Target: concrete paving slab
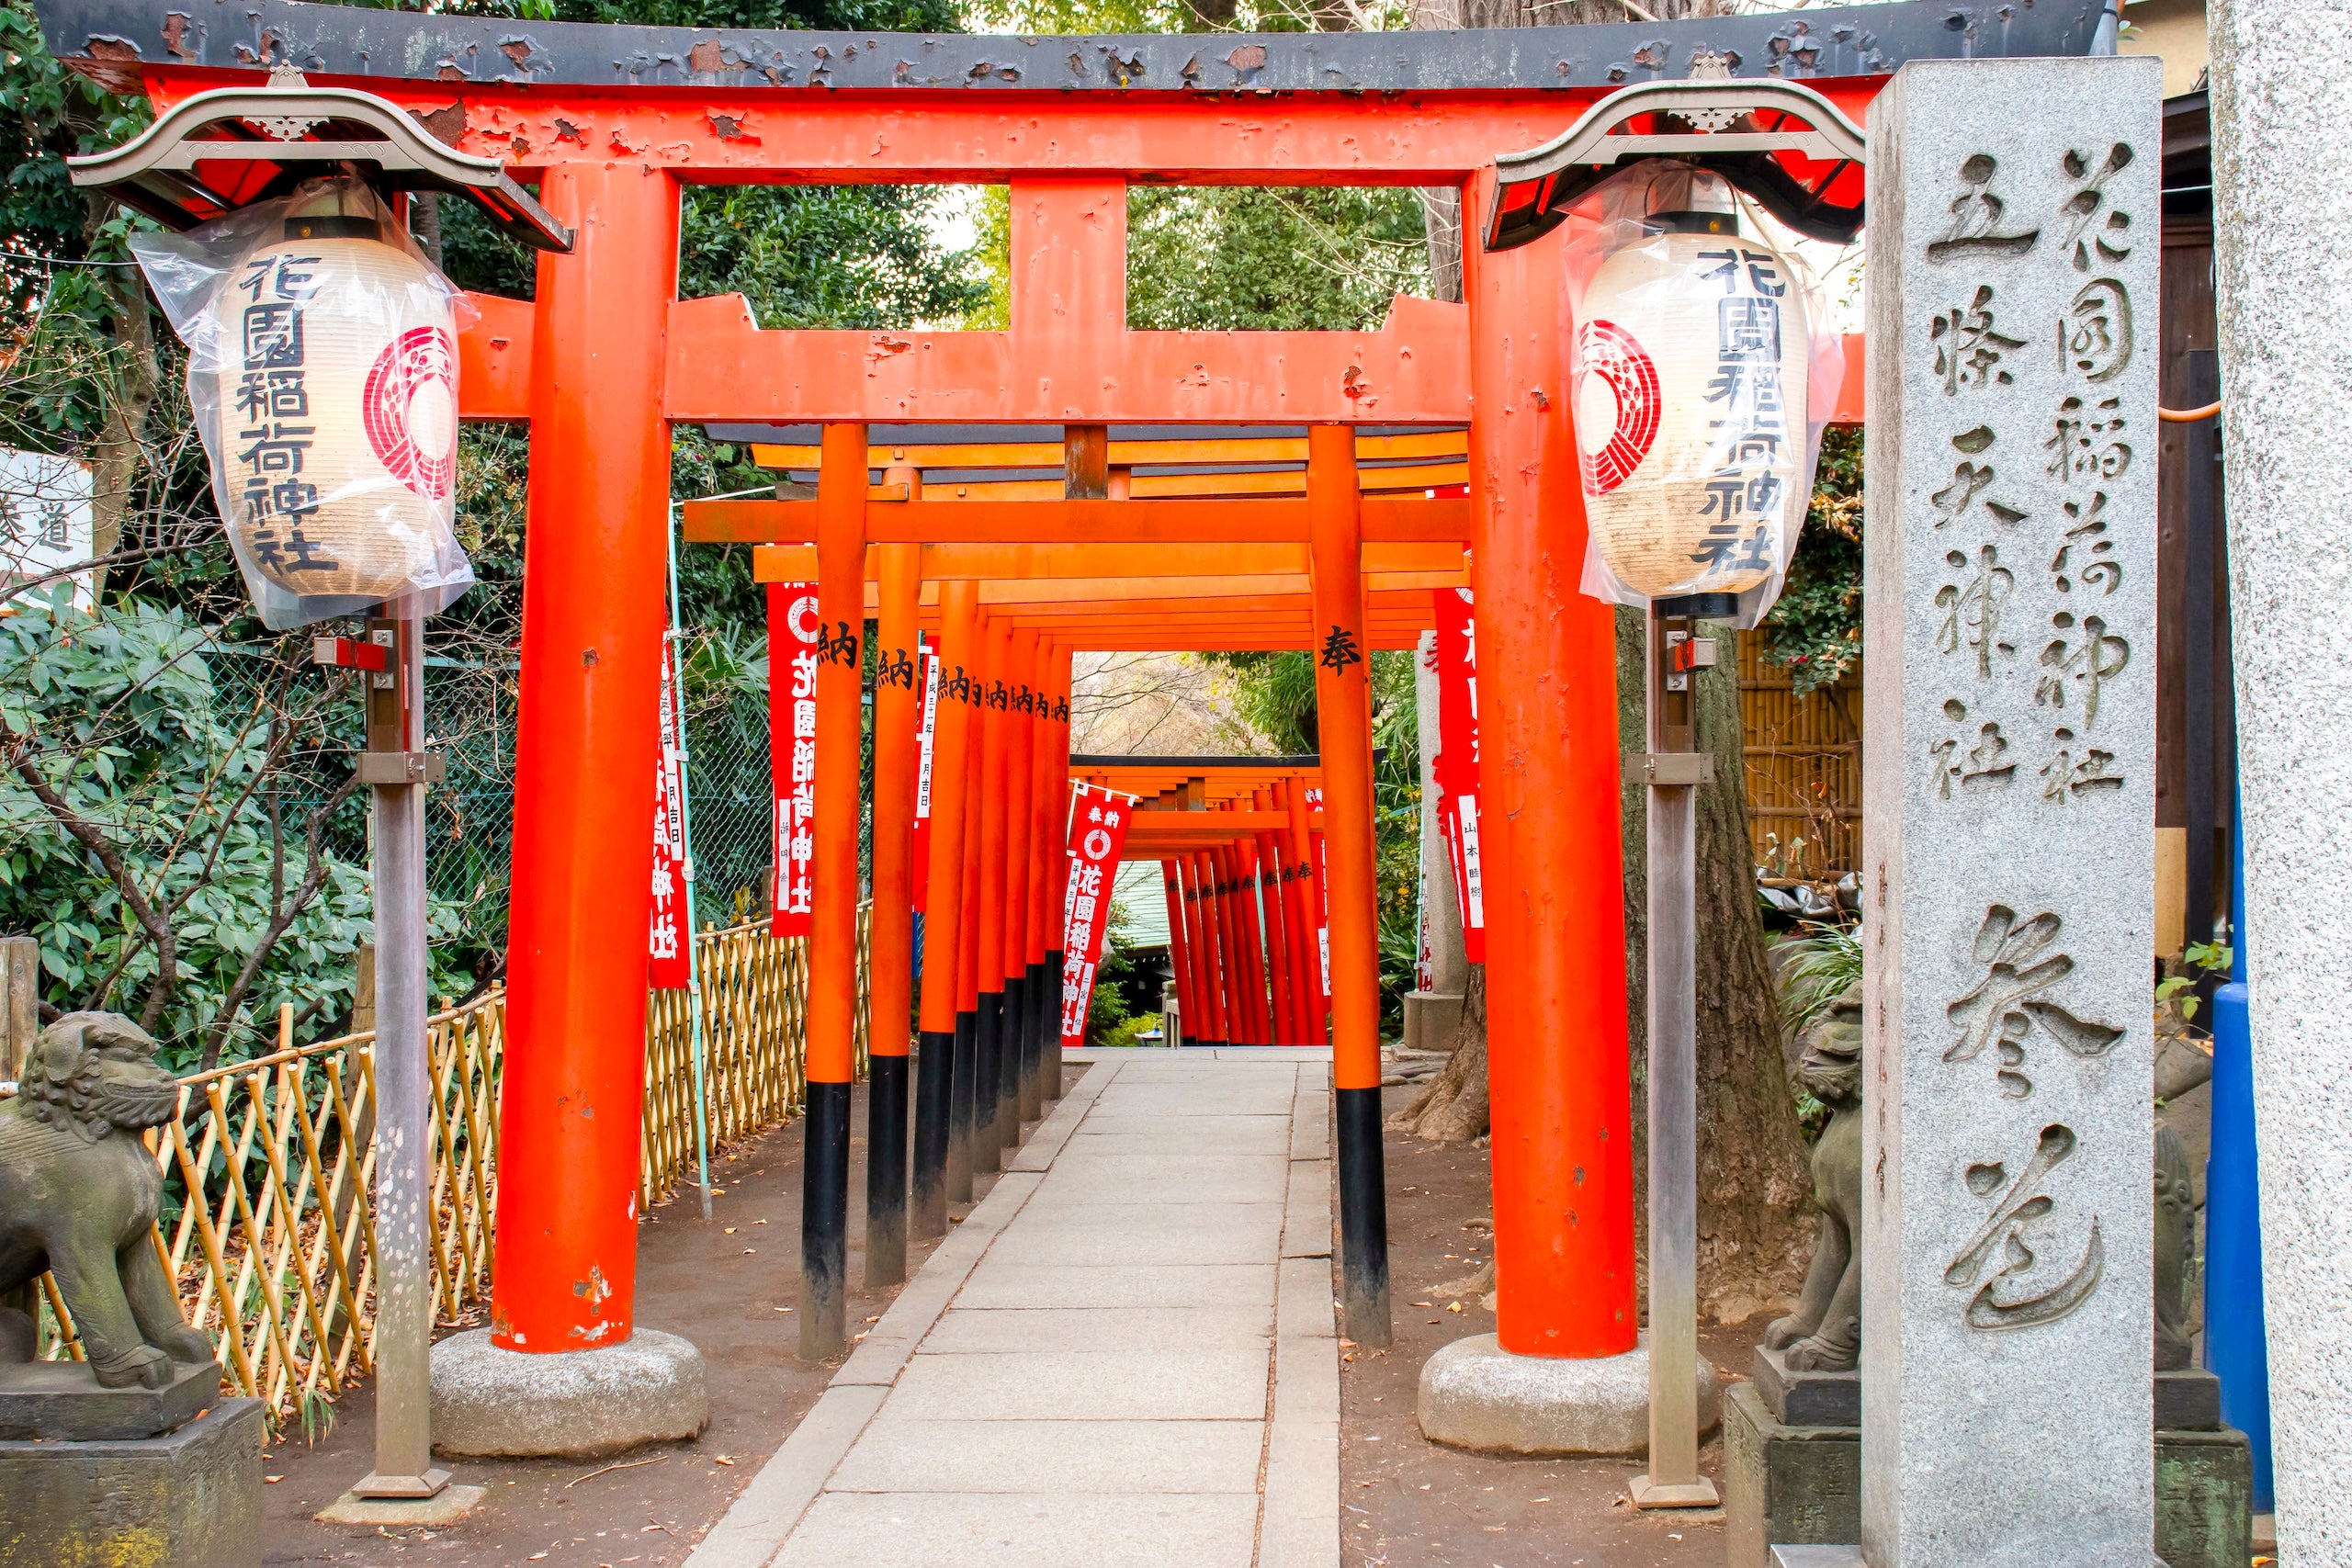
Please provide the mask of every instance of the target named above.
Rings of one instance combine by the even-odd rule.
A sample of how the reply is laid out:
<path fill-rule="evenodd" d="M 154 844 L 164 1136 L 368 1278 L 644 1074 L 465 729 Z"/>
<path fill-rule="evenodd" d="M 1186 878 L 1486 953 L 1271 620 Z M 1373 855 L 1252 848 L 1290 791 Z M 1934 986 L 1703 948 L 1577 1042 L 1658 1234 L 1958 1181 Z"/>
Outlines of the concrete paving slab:
<path fill-rule="evenodd" d="M 1290 1157 L 1296 1159 L 1327 1159 L 1330 1157 L 1333 1143 L 1330 1123 L 1330 1098 L 1328 1090 L 1309 1090 L 1302 1089 L 1295 1097 L 1291 1124 Z"/>
<path fill-rule="evenodd" d="M 1128 1204 L 1136 1202 L 1174 1203 L 1280 1202 L 1287 1197 L 1289 1161 L 1277 1155 L 1174 1156 L 1081 1151 L 1061 1155 L 1034 1200 L 1042 1206 Z"/>
<path fill-rule="evenodd" d="M 883 1402 L 887 1389 L 837 1383 L 830 1387 L 690 1556 L 685 1568 L 763 1568 L 774 1557 Z"/>
<path fill-rule="evenodd" d="M 1331 1166 L 1328 1161 L 1293 1161 L 1289 1167 L 1282 1249 L 1283 1258 L 1330 1258 L 1333 1248 Z"/>
<path fill-rule="evenodd" d="M 775 1561 L 775 1568 L 1163 1568 L 1173 1562 L 1191 1568 L 1250 1568 L 1259 1501 L 1250 1495 L 1114 1494 L 977 1495 L 973 1495 L 832 1493 L 821 1498 Z"/>
<path fill-rule="evenodd" d="M 977 1308 L 1154 1306 L 1273 1304 L 1277 1269 L 1272 1260 L 1261 1263 L 1185 1267 L 1164 1265 L 1127 1268 L 1096 1268 L 1051 1265 L 998 1265 L 974 1273 L 956 1300 L 958 1309 Z"/>
<path fill-rule="evenodd" d="M 1339 1337 L 1334 1303 L 1337 1295 L 1331 1263 L 1328 1258 L 1284 1259 L 1280 1269 L 1277 1335 L 1283 1338 Z"/>
<path fill-rule="evenodd" d="M 693 1568 L 1112 1568 L 1182 1562 L 1188 1568 L 1339 1568 L 1338 1365 L 1330 1275 L 1328 1050 L 1227 1052 L 1069 1053 L 1065 1063 L 1094 1062 L 1011 1160 L 1011 1170 L 909 1284 L 813 1410 L 691 1559 Z"/>
<path fill-rule="evenodd" d="M 1075 1153 L 1112 1145 L 1126 1153 L 1204 1154 L 1286 1153 L 1290 1146 L 1291 1122 L 1287 1117 L 1209 1115 L 1182 1117 L 1111 1115 L 1098 1111 L 1089 1116 L 1065 1147 Z"/>
<path fill-rule="evenodd" d="M 938 1247 L 867 1334 L 835 1377 L 834 1383 L 889 1384 L 996 1239 L 1039 1189 L 1043 1177 L 1026 1173 L 1006 1173 Z"/>
<path fill-rule="evenodd" d="M 914 1486 L 935 1493 L 1102 1493 L 1255 1494 L 1264 1433 L 1260 1421 L 943 1421 L 891 1418 L 873 1423 L 827 1487 L 832 1492 L 902 1492 Z"/>
<path fill-rule="evenodd" d="M 1267 1351 L 1261 1346 L 1238 1350 L 982 1353 L 967 1355 L 916 1355 L 889 1395 L 891 1413 L 898 1418 L 951 1420 L 1051 1419 L 1176 1421 L 1263 1419 L 1266 1404 Z"/>
<path fill-rule="evenodd" d="M 1099 1267 L 1235 1264 L 1255 1262 L 1279 1248 L 1283 1210 L 1280 1203 L 1232 1204 L 1161 1203 L 1116 1205 L 1064 1205 L 1028 1213 L 994 1244 L 981 1268 L 1023 1264 Z"/>
<path fill-rule="evenodd" d="M 1107 1116 L 1147 1116 L 1182 1118 L 1207 1116 L 1255 1116 L 1289 1118 L 1295 1091 L 1288 1081 L 1250 1084 L 1149 1082 L 1135 1083 L 1121 1081 L 1107 1089 L 1097 1101 L 1097 1113 Z"/>
<path fill-rule="evenodd" d="M 1221 1077 L 1227 1081 L 1257 1081 L 1284 1075 L 1294 1077 L 1306 1067 L 1295 1062 L 1221 1060 L 1186 1055 L 1182 1057 L 1143 1056 L 1119 1066 L 1119 1078 L 1125 1082 L 1146 1081 L 1161 1077 Z"/>
<path fill-rule="evenodd" d="M 1114 1351 L 1142 1348 L 1159 1350 L 1245 1348 L 1271 1340 L 1274 1331 L 1272 1314 L 1262 1306 L 1225 1306 L 989 1309 L 960 1309 L 945 1314 L 922 1345 L 923 1355 L 1019 1351 Z"/>

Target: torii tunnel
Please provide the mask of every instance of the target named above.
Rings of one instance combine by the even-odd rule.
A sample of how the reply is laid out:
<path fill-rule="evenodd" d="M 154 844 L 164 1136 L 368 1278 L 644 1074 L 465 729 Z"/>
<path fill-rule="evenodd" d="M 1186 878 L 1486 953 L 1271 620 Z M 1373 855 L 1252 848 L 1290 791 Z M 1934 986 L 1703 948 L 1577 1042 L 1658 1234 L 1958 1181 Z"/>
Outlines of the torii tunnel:
<path fill-rule="evenodd" d="M 463 417 L 532 427 L 493 1333 L 507 1348 L 549 1352 L 619 1343 L 632 1332 L 644 1014 L 645 904 L 614 892 L 648 886 L 673 424 L 819 426 L 815 499 L 695 507 L 690 536 L 799 547 L 819 589 L 822 620 L 854 629 L 819 670 L 815 906 L 807 1032 L 812 1214 L 844 1195 L 854 1032 L 861 648 L 870 570 L 883 659 L 896 664 L 935 625 L 944 663 L 1001 669 L 1063 696 L 1073 650 L 1295 648 L 1316 650 L 1348 1332 L 1385 1340 L 1367 651 L 1411 645 L 1436 581 L 1474 585 L 1480 671 L 1498 1339 L 1511 1352 L 1585 1359 L 1632 1350 L 1637 1332 L 1624 972 L 1589 957 L 1624 948 L 1613 611 L 1579 592 L 1587 526 L 1567 395 L 1560 242 L 1487 250 L 1498 154 L 1547 143 L 1616 85 L 1685 75 L 1702 45 L 1737 75 L 1802 78 L 1855 119 L 1905 57 L 2079 52 L 2092 7 L 2041 6 L 1994 23 L 1944 3 L 1510 32 L 1025 39 L 605 28 L 248 0 L 54 0 L 44 7 L 55 53 L 161 107 L 279 63 L 390 99 L 459 151 L 499 158 L 577 238 L 571 254 L 540 256 L 534 301 L 483 298 L 461 343 Z M 1221 333 L 1129 331 L 1125 299 L 1127 191 L 1134 183 L 1446 186 L 1462 192 L 1464 304 L 1401 298 L 1375 331 Z M 677 299 L 681 188 L 752 183 L 1004 184 L 1011 189 L 1011 323 L 1005 332 L 761 331 L 743 298 Z M 1008 979 L 1038 962 L 1058 853 L 1044 799 L 1068 773 L 1066 726 L 1000 723 L 963 706 L 942 723 L 934 773 L 970 782 L 934 798 L 928 947 L 949 951 L 969 858 L 978 958 Z M 1111 481 L 1123 427 L 1279 427 L 1306 457 L 1285 491 L 1185 497 Z M 1052 427 L 1063 479 L 1046 499 L 936 495 L 876 455 L 876 426 Z M 908 952 L 910 685 L 878 692 L 873 936 L 876 954 Z M 1458 432 L 1466 496 L 1380 491 L 1365 443 Z M 804 1351 L 841 1342 L 842 1237 L 813 1224 Z M 906 1077 L 910 977 L 880 961 L 872 994 L 876 1083 Z M 956 1030 L 961 976 L 933 957 L 920 1002 L 925 1060 Z M 1295 853 L 1306 784 L 1294 779 L 1245 815 L 1276 854 Z M 911 1222 L 927 1222 L 923 1173 L 953 1163 L 917 1147 Z"/>

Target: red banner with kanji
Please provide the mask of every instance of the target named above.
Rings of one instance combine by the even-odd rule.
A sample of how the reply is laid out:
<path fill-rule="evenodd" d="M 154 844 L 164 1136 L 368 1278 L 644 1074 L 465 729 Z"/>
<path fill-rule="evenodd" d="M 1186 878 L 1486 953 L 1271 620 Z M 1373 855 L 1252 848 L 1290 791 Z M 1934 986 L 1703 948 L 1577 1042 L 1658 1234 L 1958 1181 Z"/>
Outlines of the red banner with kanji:
<path fill-rule="evenodd" d="M 918 774 L 910 852 L 911 908 L 918 912 L 927 909 L 927 897 L 933 755 L 939 682 L 938 660 L 935 640 L 927 637 L 920 644 L 918 658 Z"/>
<path fill-rule="evenodd" d="M 809 935 L 813 905 L 813 820 L 819 646 L 823 628 L 819 618 L 817 584 L 810 582 L 786 582 L 768 585 L 771 741 L 773 792 L 775 903 L 770 931 L 776 937 Z"/>
<path fill-rule="evenodd" d="M 1320 959 L 1321 996 L 1328 1000 L 1330 994 L 1329 908 L 1325 871 L 1324 833 L 1316 831 L 1309 834 L 1311 871 Z M 1311 786 L 1303 791 L 1309 813 L 1322 811 L 1325 802 L 1324 792 L 1320 786 Z"/>
<path fill-rule="evenodd" d="M 1091 997 L 1105 936 L 1115 876 L 1134 799 L 1096 785 L 1074 783 L 1068 821 L 1069 876 L 1065 899 L 1065 928 L 1061 944 L 1064 959 L 1061 993 L 1061 1044 L 1067 1048 L 1083 1046 Z"/>
<path fill-rule="evenodd" d="M 673 682 L 673 657 L 665 637 L 660 691 L 661 739 L 658 750 L 648 984 L 653 989 L 684 989 L 689 987 L 688 920 L 685 901 L 686 851 L 680 760 L 679 709 Z"/>
<path fill-rule="evenodd" d="M 1441 749 L 1433 769 L 1440 794 L 1436 813 L 1453 867 L 1465 956 L 1472 963 L 1485 963 L 1482 862 L 1480 852 L 1480 775 L 1475 625 L 1471 590 L 1455 588 L 1434 592 Z"/>

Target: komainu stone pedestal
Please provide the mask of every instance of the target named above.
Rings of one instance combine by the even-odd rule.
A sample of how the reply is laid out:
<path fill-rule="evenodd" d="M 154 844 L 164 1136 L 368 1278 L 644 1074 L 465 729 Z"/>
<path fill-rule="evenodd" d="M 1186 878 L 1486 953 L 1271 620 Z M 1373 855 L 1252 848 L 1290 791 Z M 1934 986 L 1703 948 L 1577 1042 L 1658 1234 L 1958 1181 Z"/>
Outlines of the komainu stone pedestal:
<path fill-rule="evenodd" d="M 57 1568 L 61 1564 L 151 1563 L 176 1568 L 255 1568 L 262 1561 L 262 1461 L 265 1408 L 257 1399 L 216 1397 L 206 1414 L 161 1437 L 106 1441 L 0 1441 L 0 1568 Z"/>
<path fill-rule="evenodd" d="M 157 1388 L 140 1383 L 110 1390 L 98 1384 L 85 1361 L 32 1361 L 0 1365 L 0 1440 L 101 1441 L 145 1438 L 177 1430 L 220 1400 L 221 1370 L 217 1362 L 173 1363 L 171 1381 Z"/>
<path fill-rule="evenodd" d="M 1861 1443 L 1859 1427 L 1789 1426 L 1776 1418 L 1753 1383 L 1729 1388 L 1724 1401 L 1724 1466 L 1727 1568 L 1769 1568 L 1774 1544 L 1822 1545 L 1858 1541 L 1860 1534 Z"/>
<path fill-rule="evenodd" d="M 1729 1388 L 1724 1398 L 1725 1568 L 1782 1568 L 1797 1550 L 1853 1551 L 1861 1529 L 1862 1444 L 1858 1426 L 1804 1425 L 1783 1421 L 1768 1402 L 1763 1352 L 1759 1352 L 1758 1380 Z M 2245 1435 L 2221 1425 L 2212 1375 L 2199 1371 L 2156 1373 L 2155 1408 L 2169 1417 L 2210 1418 L 2211 1427 L 2159 1429 L 2154 1434 L 2155 1552 L 2169 1568 L 2235 1568 L 2250 1560 L 2251 1456 Z M 1831 1374 L 1804 1374 L 1795 1385 L 1798 1398 L 1816 1404 L 1828 1395 L 1804 1384 Z"/>

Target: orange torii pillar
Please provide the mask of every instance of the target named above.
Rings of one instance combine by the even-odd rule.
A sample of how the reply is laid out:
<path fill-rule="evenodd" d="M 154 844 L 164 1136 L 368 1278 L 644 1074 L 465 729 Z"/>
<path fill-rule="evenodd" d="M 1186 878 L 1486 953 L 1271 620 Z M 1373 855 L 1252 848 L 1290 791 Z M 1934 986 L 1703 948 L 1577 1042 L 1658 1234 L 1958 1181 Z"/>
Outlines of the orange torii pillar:
<path fill-rule="evenodd" d="M 1185 968 L 1182 977 L 1182 1019 L 1188 1039 L 1194 1043 L 1207 1043 L 1214 1036 L 1211 1002 L 1205 980 L 1207 959 L 1204 929 L 1198 914 L 1194 878 L 1189 855 L 1179 853 L 1169 863 L 1176 880 L 1177 918 L 1182 930 L 1185 948 Z"/>
<path fill-rule="evenodd" d="M 815 854 L 805 1035 L 807 1095 L 802 1234 L 803 1289 L 799 1314 L 801 1356 L 813 1361 L 837 1354 L 845 1345 L 846 1232 L 851 1099 L 855 1063 L 865 534 L 868 485 L 866 431 L 863 423 L 831 423 L 823 427 L 817 518 L 820 634 L 817 708 Z"/>
<path fill-rule="evenodd" d="M 971 1181 L 987 1165 L 983 1142 L 985 1108 L 993 1109 L 992 1089 L 983 1098 L 978 1021 L 980 1006 L 979 966 L 979 870 L 982 832 L 981 784 L 985 756 L 988 641 L 985 620 L 978 620 L 972 646 L 974 660 L 969 694 L 971 712 L 964 782 L 967 818 L 961 891 L 963 912 L 958 963 L 959 1017 L 954 1109 L 967 1157 L 962 1183 L 953 1195 L 959 1201 L 970 1201 L 974 1195 Z"/>
<path fill-rule="evenodd" d="M 632 1339 L 647 994 L 645 964 L 671 468 L 670 427 L 663 418 L 665 319 L 675 288 L 680 200 L 674 179 L 659 170 L 610 162 L 560 164 L 547 170 L 541 199 L 578 233 L 571 255 L 540 254 L 533 315 L 528 531 L 512 866 L 509 1045 L 503 1073 L 491 1330 L 492 1346 L 514 1352 L 570 1352 L 617 1346 Z M 562 1393 L 518 1359 L 514 1401 L 558 1404 Z M 694 1357 L 684 1340 L 647 1335 L 640 1355 Z"/>
<path fill-rule="evenodd" d="M 1248 968 L 1248 1022 L 1253 1043 L 1269 1044 L 1274 1040 L 1269 1018 L 1271 997 L 1270 968 L 1261 932 L 1254 868 L 1254 849 L 1248 839 L 1236 839 L 1226 851 L 1232 866 L 1232 895 Z"/>
<path fill-rule="evenodd" d="M 1035 1006 L 1041 1094 L 1045 1100 L 1058 1100 L 1063 1095 L 1063 1058 L 1060 1042 L 1060 991 L 1066 957 L 1061 945 L 1069 858 L 1068 853 L 1069 725 L 1073 649 L 1057 644 L 1047 646 L 1045 667 L 1045 697 L 1047 703 L 1037 764 L 1039 772 L 1037 862 L 1040 878 L 1035 898 L 1035 950 L 1038 954 Z"/>
<path fill-rule="evenodd" d="M 1325 1038 L 1322 1018 L 1319 942 L 1317 939 L 1308 820 L 1303 779 L 1279 780 L 1274 788 L 1275 804 L 1289 817 L 1289 828 L 1278 840 L 1284 855 L 1281 888 L 1286 939 L 1290 946 L 1296 980 L 1295 1000 L 1296 1038 L 1301 1043 L 1320 1045 Z"/>
<path fill-rule="evenodd" d="M 1281 1045 L 1304 1043 L 1296 1029 L 1293 970 L 1280 892 L 1281 858 L 1272 829 L 1257 830 L 1251 843 L 1255 858 L 1253 871 L 1258 915 L 1265 929 L 1272 989 L 1273 1041 Z M 1272 790 L 1262 787 L 1252 792 L 1250 809 L 1264 813 L 1272 809 Z"/>
<path fill-rule="evenodd" d="M 1000 1032 L 1000 1107 L 1009 1147 L 1019 1142 L 1021 1123 L 1036 1119 L 1039 1109 L 1026 1059 L 1030 1048 L 1028 976 L 1030 835 L 1034 825 L 1031 795 L 1034 780 L 1035 710 L 1038 637 L 1035 629 L 1017 628 L 1010 638 L 1003 772 L 1000 785 L 1005 809 L 1004 893 L 1000 964 L 1005 1009 Z"/>
<path fill-rule="evenodd" d="M 1469 446 L 1481 707 L 1483 863 L 1487 917 L 1492 1149 L 1500 1350 L 1520 1356 L 1589 1359 L 1633 1352 L 1637 1341 L 1626 1003 L 1623 966 L 1589 963 L 1589 954 L 1622 953 L 1624 942 L 1614 617 L 1611 606 L 1577 592 L 1586 547 L 1586 523 L 1565 366 L 1561 238 L 1556 236 L 1503 254 L 1465 244 L 1474 402 Z M 1464 211 L 1487 211 L 1491 174 L 1465 191 Z"/>
<path fill-rule="evenodd" d="M 1170 859 L 1160 862 L 1164 883 L 1170 936 L 1170 974 L 1175 988 L 1179 1030 L 1190 1027 L 1193 1020 L 1189 957 L 1183 925 L 1182 898 L 1176 861 Z M 1163 1041 L 1170 1043 L 1163 1019 Z"/>
<path fill-rule="evenodd" d="M 908 1185 L 908 1058 L 912 976 L 911 837 L 917 779 L 920 547 L 909 543 L 880 546 L 872 823 L 872 910 L 869 932 L 869 1057 L 865 1270 L 869 1288 L 897 1284 L 905 1279 Z"/>
<path fill-rule="evenodd" d="M 972 581 L 948 581 L 941 586 L 940 695 L 934 724 L 932 807 L 916 1107 L 910 1191 L 912 1234 L 926 1238 L 945 1234 L 950 1198 L 968 1201 L 971 1190 L 968 1142 L 968 1092 L 960 1122 L 956 1112 L 960 1040 L 969 1043 L 961 1027 L 959 973 L 965 937 L 962 892 L 970 811 L 966 783 L 973 729 L 968 675 L 977 627 L 978 587 Z"/>
<path fill-rule="evenodd" d="M 988 621 L 983 631 L 983 665 L 988 682 L 981 714 L 982 744 L 975 789 L 979 825 L 975 876 L 976 898 L 976 1073 L 974 1088 L 973 1165 L 977 1174 L 1000 1170 L 1003 1151 L 1014 1143 L 1017 1130 L 1004 1128 L 1000 1082 L 1004 1002 L 1001 957 L 1005 901 L 1006 803 L 1003 790 L 1012 630 L 1009 621 Z"/>
<path fill-rule="evenodd" d="M 1376 1348 L 1390 1343 L 1389 1285 L 1385 1220 L 1374 846 L 1368 643 L 1363 620 L 1361 503 L 1352 432 L 1348 426 L 1317 424 L 1309 428 L 1307 480 L 1316 681 L 1330 915 L 1333 1077 L 1342 1261 L 1342 1309 L 1348 1337 Z"/>
<path fill-rule="evenodd" d="M 1225 972 L 1226 1039 L 1234 1045 L 1254 1043 L 1249 1015 L 1249 967 L 1244 938 L 1233 897 L 1234 880 L 1230 853 L 1226 846 L 1211 845 L 1204 852 L 1210 878 L 1209 888 L 1222 938 L 1221 956 Z"/>
<path fill-rule="evenodd" d="M 1229 964 L 1227 938 L 1216 902 L 1214 869 L 1207 852 L 1195 850 L 1189 858 L 1194 908 L 1200 921 L 1204 959 L 1204 974 L 1209 1027 L 1209 1044 L 1225 1044 L 1233 1039 L 1228 1017 Z"/>

